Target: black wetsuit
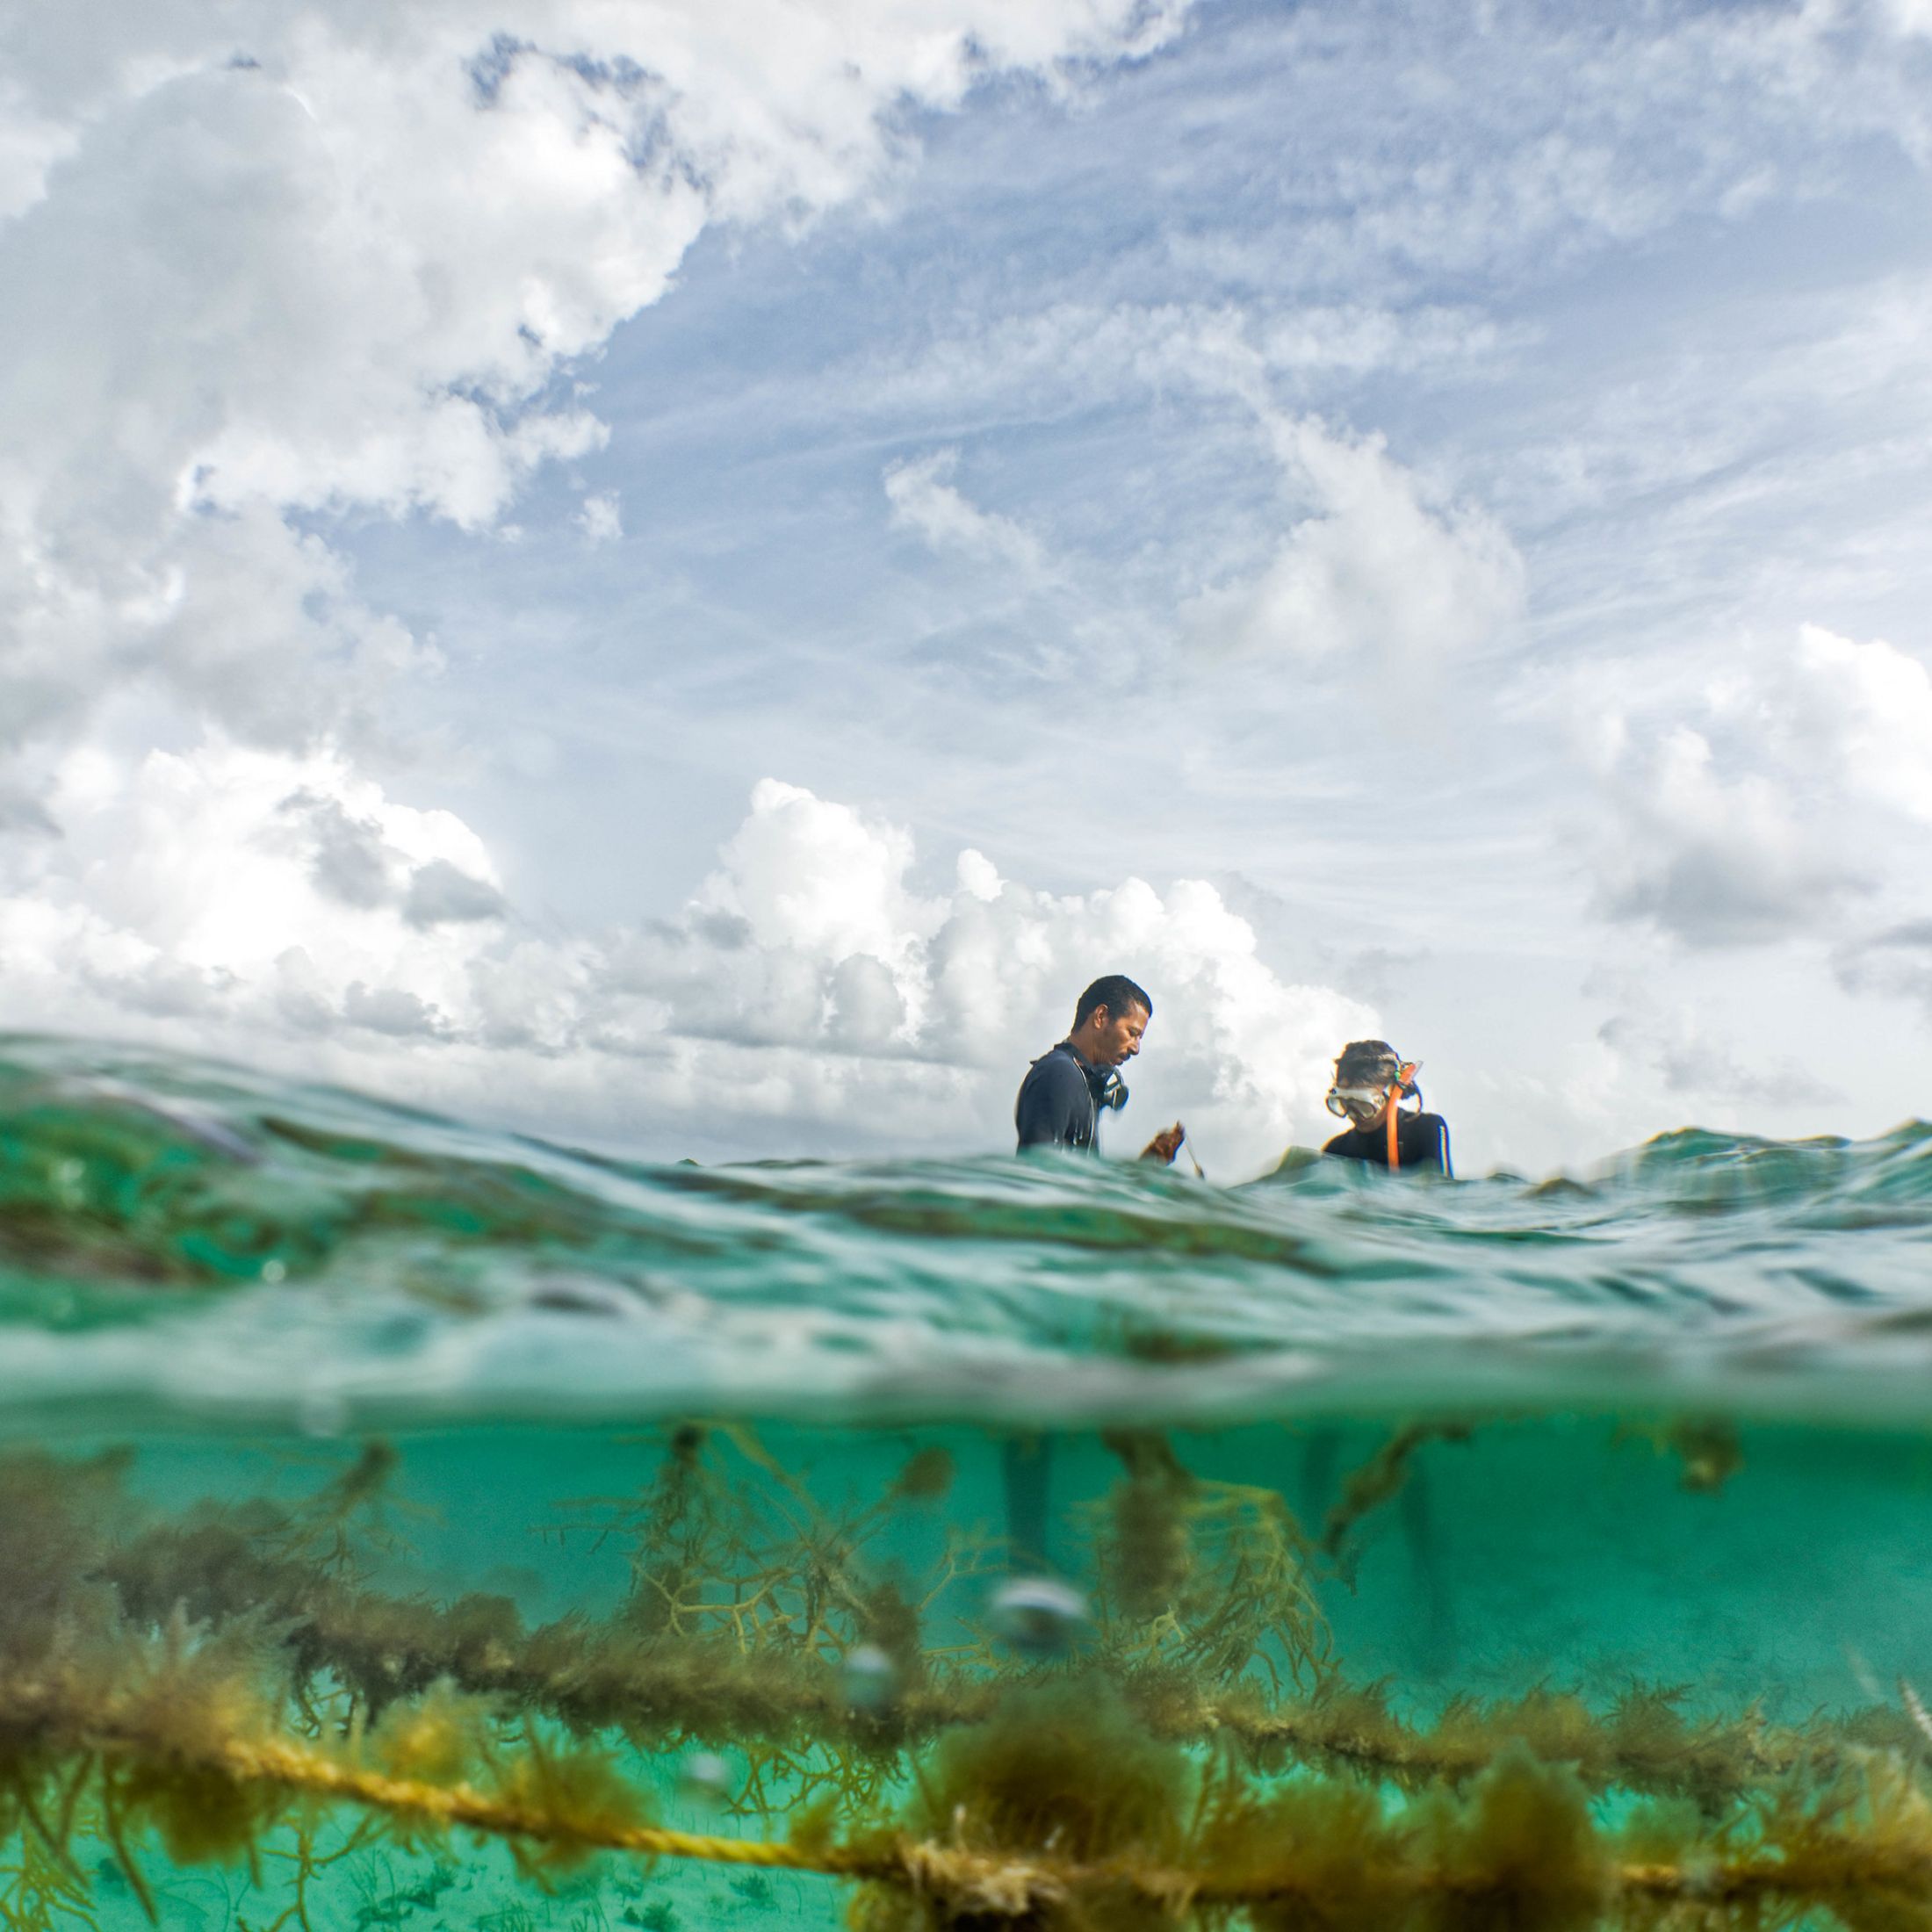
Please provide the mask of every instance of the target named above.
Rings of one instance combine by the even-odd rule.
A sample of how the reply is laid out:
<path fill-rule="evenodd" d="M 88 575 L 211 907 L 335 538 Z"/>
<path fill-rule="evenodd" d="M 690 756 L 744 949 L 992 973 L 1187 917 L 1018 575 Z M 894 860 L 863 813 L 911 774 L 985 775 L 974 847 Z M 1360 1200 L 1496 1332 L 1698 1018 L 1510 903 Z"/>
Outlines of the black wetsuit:
<path fill-rule="evenodd" d="M 1427 1112 L 1400 1114 L 1397 1138 L 1399 1165 L 1402 1170 L 1418 1169 L 1438 1171 L 1453 1177 L 1448 1126 L 1441 1116 Z M 1388 1166 L 1386 1127 L 1379 1122 L 1372 1127 L 1351 1128 L 1331 1138 L 1322 1149 L 1323 1154 Z"/>
<path fill-rule="evenodd" d="M 1096 1144 L 1097 1097 L 1107 1085 L 1111 1071 L 1092 1066 L 1064 1040 L 1045 1055 L 1033 1062 L 1016 1098 L 1015 1118 L 1019 1150 L 1035 1146 L 1058 1146 L 1092 1150 Z"/>

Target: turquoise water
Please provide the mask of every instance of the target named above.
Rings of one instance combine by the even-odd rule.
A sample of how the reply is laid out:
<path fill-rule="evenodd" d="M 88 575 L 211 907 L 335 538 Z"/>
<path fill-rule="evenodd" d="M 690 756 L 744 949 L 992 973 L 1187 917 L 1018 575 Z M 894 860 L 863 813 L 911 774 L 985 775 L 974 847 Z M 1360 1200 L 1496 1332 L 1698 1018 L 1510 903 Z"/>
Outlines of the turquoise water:
<path fill-rule="evenodd" d="M 1296 1159 L 1247 1187 L 1079 1161 L 635 1166 L 211 1064 L 18 1037 L 0 1049 L 0 1924 L 208 1927 L 1025 1926 L 1932 1923 L 1932 1127 L 1857 1143 L 1666 1135 L 1575 1181 L 1402 1179 Z"/>

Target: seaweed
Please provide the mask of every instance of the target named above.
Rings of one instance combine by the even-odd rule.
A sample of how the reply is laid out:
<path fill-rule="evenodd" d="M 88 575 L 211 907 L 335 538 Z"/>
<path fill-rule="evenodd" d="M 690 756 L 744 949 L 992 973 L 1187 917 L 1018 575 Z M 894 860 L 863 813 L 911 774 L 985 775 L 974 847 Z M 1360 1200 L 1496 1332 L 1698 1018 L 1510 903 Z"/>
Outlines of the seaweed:
<path fill-rule="evenodd" d="M 1604 1709 L 1553 1685 L 1489 1705 L 1454 1699 L 1425 1721 L 1398 1715 L 1387 1688 L 1347 1680 L 1318 1610 L 1321 1555 L 1275 1491 L 1200 1477 L 1157 1434 L 1112 1437 L 1120 1480 L 1084 1514 L 1096 1576 L 1092 1642 L 1048 1660 L 930 1638 L 942 1612 L 963 1622 L 991 1546 L 955 1535 L 926 1578 L 882 1570 L 869 1555 L 883 1525 L 945 1492 L 951 1464 L 922 1449 L 874 1495 L 831 1510 L 742 1427 L 674 1429 L 638 1496 L 582 1507 L 577 1526 L 626 1540 L 631 1588 L 613 1614 L 528 1628 L 503 1598 L 400 1598 L 369 1588 L 371 1554 L 393 1547 L 398 1461 L 374 1444 L 304 1502 L 144 1515 L 124 1495 L 127 1459 L 0 1455 L 0 1926 L 87 1924 L 98 1898 L 120 1887 L 158 1923 L 167 1902 L 151 1867 L 234 1866 L 276 1899 L 275 1927 L 310 1927 L 311 1892 L 348 1856 L 415 1860 L 407 1873 L 365 1863 L 357 1922 L 374 1928 L 434 1910 L 471 1844 L 494 1844 L 536 1891 L 570 1885 L 599 1858 L 705 1861 L 732 1870 L 741 1901 L 769 1907 L 773 1872 L 819 1872 L 853 1884 L 855 1921 L 876 1931 L 1135 1932 L 1187 1922 L 1287 1932 L 1348 1925 L 1426 1932 L 1484 1926 L 1774 1928 L 1826 1913 L 1854 1932 L 1891 1932 L 1932 1920 L 1932 1814 L 1918 1705 L 1776 1727 L 1756 1712 L 1704 1718 L 1682 1687 L 1634 1685 Z M 653 1763 L 692 1745 L 729 1755 L 740 1836 L 684 1829 L 664 1816 Z M 854 1700 L 840 1668 L 859 1651 L 878 1661 L 888 1691 Z M 674 1924 L 668 1900 L 623 1921 Z M 1379 1484 L 1413 1452 L 1382 1456 Z"/>
<path fill-rule="evenodd" d="M 1362 1519 L 1401 1492 L 1409 1481 L 1417 1452 L 1430 1440 L 1465 1443 L 1474 1433 L 1473 1425 L 1466 1422 L 1437 1420 L 1409 1424 L 1394 1432 L 1374 1455 L 1344 1478 L 1341 1496 L 1327 1515 L 1320 1541 L 1321 1551 L 1333 1561 L 1344 1558 L 1351 1533 Z"/>
<path fill-rule="evenodd" d="M 1120 1431 L 1102 1438 L 1124 1465 L 1125 1474 L 1101 1505 L 1083 1510 L 1092 1543 L 1105 1661 L 1111 1669 L 1150 1683 L 1234 1683 L 1258 1667 L 1278 1689 L 1284 1675 L 1297 1682 L 1318 1682 L 1330 1661 L 1331 1641 L 1313 1588 L 1316 1554 L 1281 1495 L 1270 1488 L 1198 1479 L 1184 1467 L 1165 1438 L 1150 1431 Z"/>
<path fill-rule="evenodd" d="M 1625 1420 L 1618 1425 L 1613 1440 L 1642 1442 L 1656 1454 L 1676 1457 L 1680 1466 L 1679 1486 L 1691 1493 L 1712 1494 L 1721 1489 L 1743 1465 L 1742 1445 L 1735 1424 L 1725 1417 L 1683 1417 L 1658 1420 Z"/>

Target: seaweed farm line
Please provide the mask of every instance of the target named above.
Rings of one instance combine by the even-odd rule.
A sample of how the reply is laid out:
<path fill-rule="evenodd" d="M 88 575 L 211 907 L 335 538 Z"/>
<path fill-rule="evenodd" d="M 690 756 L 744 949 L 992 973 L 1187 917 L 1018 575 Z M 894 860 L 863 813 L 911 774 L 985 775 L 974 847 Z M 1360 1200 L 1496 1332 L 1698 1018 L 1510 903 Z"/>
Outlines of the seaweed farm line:
<path fill-rule="evenodd" d="M 0 1450 L 0 1925 L 227 1928 L 815 1926 L 1023 1928 L 1915 1925 L 1932 1922 L 1932 1728 L 1914 1678 L 1932 1688 L 1921 1438 L 1717 1419 L 1551 1414 L 1038 1432 L 689 1421 L 638 1428 L 456 1426 L 357 1440 L 179 1431 Z"/>

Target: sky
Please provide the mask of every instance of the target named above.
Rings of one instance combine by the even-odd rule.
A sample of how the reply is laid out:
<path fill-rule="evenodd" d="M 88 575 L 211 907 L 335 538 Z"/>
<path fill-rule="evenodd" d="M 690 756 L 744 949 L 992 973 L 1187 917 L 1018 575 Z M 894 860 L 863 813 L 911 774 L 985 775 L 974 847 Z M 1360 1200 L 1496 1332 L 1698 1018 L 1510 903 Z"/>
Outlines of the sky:
<path fill-rule="evenodd" d="M 176 1047 L 645 1158 L 955 1155 L 1009 1147 L 1013 1089 L 1099 973 L 1131 973 L 1156 1007 L 1112 1153 L 1181 1117 L 1211 1178 L 1235 1180 L 1331 1129 L 1321 1100 L 1342 1043 L 1379 1035 L 1417 1059 L 1467 1172 L 1576 1171 L 1665 1129 L 1867 1135 L 1932 1107 L 1932 0 L 1275 4 L 1172 0 L 0 0 L 0 1026 Z"/>

